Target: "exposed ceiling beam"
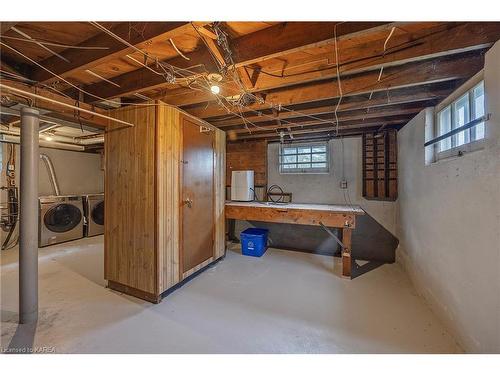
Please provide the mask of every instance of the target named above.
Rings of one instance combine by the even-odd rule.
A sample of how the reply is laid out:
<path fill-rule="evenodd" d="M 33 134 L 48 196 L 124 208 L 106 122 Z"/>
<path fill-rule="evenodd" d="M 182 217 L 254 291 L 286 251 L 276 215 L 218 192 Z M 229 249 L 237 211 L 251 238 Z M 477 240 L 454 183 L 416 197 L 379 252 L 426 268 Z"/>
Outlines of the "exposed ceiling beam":
<path fill-rule="evenodd" d="M 402 125 L 408 122 L 408 121 L 415 116 L 397 116 L 390 118 L 385 118 L 373 119 L 372 121 L 363 123 L 356 121 L 352 123 L 339 126 L 339 133 L 344 132 L 347 130 L 355 130 L 361 131 L 372 128 L 378 128 L 385 124 L 387 127 L 391 125 Z M 333 135 L 337 134 L 335 128 L 331 126 L 323 126 L 313 125 L 308 128 L 292 131 L 292 135 L 312 135 L 316 133 L 329 132 Z M 242 135 L 235 137 L 228 133 L 228 139 L 233 141 L 238 140 L 244 140 L 267 139 L 273 138 L 280 135 L 275 131 L 270 132 L 255 133 L 246 135 Z"/>
<path fill-rule="evenodd" d="M 240 51 L 240 56 L 244 52 L 245 59 L 238 58 L 237 67 L 250 64 L 256 61 L 294 52 L 298 49 L 308 48 L 320 42 L 328 43 L 332 41 L 334 23 L 322 22 L 292 22 L 276 25 L 231 41 L 235 51 Z M 106 98 L 112 98 L 120 96 L 125 96 L 138 91 L 145 91 L 165 86 L 166 82 L 163 77 L 153 74 L 146 67 L 113 78 L 113 81 L 120 85 L 120 89 L 104 82 L 100 82 L 87 86 L 86 90 Z M 203 64 L 208 72 L 214 72 L 218 71 L 207 48 L 202 48 L 196 51 L 186 54 L 190 61 L 179 58 L 166 60 L 167 63 L 179 68 L 186 68 L 200 64 Z M 371 32 L 381 27 L 386 31 L 388 23 L 380 22 L 346 22 L 339 27 L 338 38 L 344 38 L 358 36 L 364 33 Z M 278 33 L 283 36 L 270 42 L 266 35 L 269 31 L 273 35 Z M 267 47 L 263 49 L 261 43 L 268 43 Z M 305 27 L 309 32 L 298 32 Z M 89 103 L 94 99 L 88 98 Z M 295 39 L 292 40 L 292 34 Z"/>
<path fill-rule="evenodd" d="M 425 108 L 437 104 L 434 102 L 421 102 L 409 107 L 391 106 L 391 108 L 374 109 L 371 111 L 362 110 L 354 111 L 351 113 L 346 113 L 342 116 L 338 116 L 339 124 L 350 121 L 361 121 L 374 119 L 378 119 L 392 116 L 407 115 L 415 115 Z M 306 119 L 302 118 L 291 123 L 289 122 L 284 122 L 277 125 L 272 123 L 268 124 L 260 124 L 258 129 L 249 124 L 248 126 L 252 131 L 257 132 L 263 131 L 263 129 L 272 130 L 276 130 L 301 127 L 312 125 L 325 125 L 325 121 L 331 121 L 332 123 L 328 126 L 335 127 L 333 115 L 328 118 L 324 116 L 319 118 L 323 121 L 316 119 Z M 225 129 L 223 130 L 237 134 L 243 134 L 249 132 L 246 128 L 239 125 L 237 128 Z"/>
<path fill-rule="evenodd" d="M 472 51 L 484 49 L 489 47 L 500 38 L 500 27 L 498 23 L 467 23 L 445 28 L 441 27 L 436 30 L 426 30 L 426 33 L 404 34 L 392 37 L 388 42 L 386 52 L 383 48 L 386 38 L 377 40 L 367 43 L 354 45 L 339 51 L 339 68 L 341 76 L 348 74 L 355 74 L 367 71 L 394 66 Z M 321 61 L 315 65 L 308 65 L 308 71 L 302 74 L 293 72 L 288 75 L 284 71 L 284 77 L 273 75 L 265 75 L 266 67 L 259 68 L 261 73 L 253 86 L 251 91 L 259 91 L 288 86 L 300 82 L 311 82 L 317 80 L 337 77 L 335 61 L 328 63 Z"/>
<path fill-rule="evenodd" d="M 384 52 L 384 43 L 387 39 L 381 39 L 364 44 L 354 44 L 340 51 L 339 62 L 341 76 L 350 75 L 382 68 L 386 69 L 394 66 L 472 51 L 481 50 L 487 48 L 500 38 L 500 28 L 498 23 L 467 23 L 444 28 L 440 27 L 437 31 L 427 30 L 425 35 L 421 33 L 411 34 L 402 34 L 388 41 L 388 49 Z M 297 84 L 336 78 L 337 72 L 334 61 L 327 62 L 320 60 L 313 65 L 308 65 L 308 70 L 305 72 L 277 74 L 266 74 L 266 67 L 259 67 L 260 73 L 249 91 L 254 92 L 265 91 Z M 165 97 L 159 98 L 173 105 L 184 106 L 209 101 L 214 101 L 213 95 L 209 92 L 193 94 L 190 90 L 179 90 L 178 94 L 169 92 Z M 241 93 L 239 86 L 233 83 L 226 83 L 221 89 L 221 95 L 228 96 L 233 96 Z M 250 66 L 246 69 L 251 71 Z"/>
<path fill-rule="evenodd" d="M 359 136 L 367 132 L 375 132 L 380 129 L 380 125 L 376 125 L 367 127 L 355 129 L 351 129 L 339 130 L 338 134 L 331 130 L 324 130 L 312 133 L 294 133 L 294 137 L 293 141 L 302 141 L 323 140 L 341 137 L 352 137 Z M 229 143 L 242 143 L 256 141 L 260 141 L 264 140 L 268 142 L 281 142 L 281 137 L 277 134 L 275 135 L 264 138 L 258 139 L 246 139 L 242 140 L 234 139 L 227 139 Z M 385 126 L 384 130 L 393 129 L 399 130 L 405 123 L 396 123 Z"/>
<path fill-rule="evenodd" d="M 3 60 L 1 60 L 0 63 L 1 70 L 6 72 L 22 76 L 23 75 L 19 72 L 13 67 Z"/>
<path fill-rule="evenodd" d="M 105 47 L 109 49 L 101 49 L 87 50 L 83 54 L 81 50 L 75 49 L 67 49 L 59 53 L 64 57 L 70 61 L 70 63 L 63 62 L 56 56 L 52 56 L 42 61 L 41 64 L 61 76 L 65 77 L 70 75 L 75 72 L 92 68 L 105 62 L 135 51 L 131 48 L 103 32 L 99 32 L 98 34 L 82 42 L 77 46 L 84 47 L 92 46 Z M 111 31 L 135 46 L 139 47 L 156 38 L 162 38 L 167 40 L 173 36 L 185 33 L 192 26 L 186 22 L 136 22 L 132 30 L 130 23 L 126 22 L 117 25 Z M 31 78 L 40 82 L 47 83 L 56 79 L 48 72 L 40 68 L 34 68 Z M 134 30 L 145 30 L 140 33 Z"/>
<path fill-rule="evenodd" d="M 370 24 L 346 23 L 341 26 L 346 32 L 353 31 L 352 26 L 366 29 L 339 37 L 339 57 L 341 74 L 351 74 L 418 61 L 485 48 L 500 38 L 500 29 L 497 23 L 468 23 L 464 24 L 432 23 L 410 24 L 405 27 L 416 32 L 410 33 L 397 33 L 387 41 L 387 33 L 395 24 L 387 24 L 366 30 Z M 286 26 L 278 25 L 244 36 L 233 41 L 235 51 L 245 50 L 246 60 L 237 65 L 239 73 L 247 90 L 253 92 L 269 90 L 282 87 L 336 77 L 337 72 L 333 59 L 314 61 L 315 56 L 311 57 L 306 72 L 289 74 L 285 72 L 283 77 L 264 74 L 268 68 L 246 67 L 246 72 L 241 71 L 242 67 L 251 63 L 258 57 L 263 59 L 272 55 L 266 55 L 261 48 L 268 49 L 272 47 L 261 47 L 264 35 L 273 35 L 277 30 L 294 29 L 294 36 L 300 27 L 308 29 L 317 23 L 287 23 Z M 122 87 L 118 88 L 102 82 L 89 86 L 87 90 L 108 98 L 126 95 L 134 92 L 160 88 L 167 84 L 162 77 L 140 69 L 127 75 L 125 80 L 118 82 Z M 196 92 L 196 96 L 188 88 L 160 94 L 158 98 L 173 105 L 183 106 L 215 100 L 210 92 Z M 300 36 L 299 40 L 290 41 L 286 38 L 278 38 L 278 42 L 269 43 L 279 54 L 286 54 L 297 49 L 292 47 L 305 42 L 305 36 Z M 324 44 L 333 48 L 331 35 L 333 24 L 320 23 L 319 35 L 314 33 L 308 38 L 321 38 Z M 240 94 L 241 88 L 233 82 L 223 84 L 222 94 L 229 96 Z M 190 59 L 193 64 L 203 56 L 199 55 Z M 310 48 L 318 43 L 312 43 L 301 47 Z M 359 34 L 363 35 L 368 41 L 360 38 Z M 330 35 L 324 30 L 330 28 Z M 385 41 L 388 50 L 384 51 Z M 205 59 L 212 59 L 209 54 Z M 253 82 L 247 78 L 252 76 Z M 304 35 L 311 34 L 304 31 Z"/>
<path fill-rule="evenodd" d="M 227 63 L 223 52 L 216 42 L 217 36 L 213 33 L 204 27 L 198 27 L 194 26 L 198 31 L 206 47 L 209 51 L 213 57 L 221 67 L 226 67 Z"/>
<path fill-rule="evenodd" d="M 51 102 L 34 99 L 30 101 L 32 106 L 49 111 L 57 112 L 59 118 L 72 122 L 77 121 L 102 129 L 106 127 L 109 121 L 106 119 L 86 114 L 77 115 L 77 111 L 72 110 Z M 75 102 L 74 100 L 54 92 L 48 89 L 26 85 L 15 81 L 2 79 L 2 83 L 11 87 L 29 92 L 63 103 L 73 106 L 75 106 Z M 108 114 L 104 111 L 85 103 L 80 103 L 79 106 L 83 109 L 103 115 L 107 115 Z M 17 94 L 10 94 L 7 92 L 3 91 L 1 95 L 10 95 L 14 97 L 21 96 Z"/>
<path fill-rule="evenodd" d="M 434 100 L 438 101 L 448 96 L 462 81 L 458 81 L 426 85 L 384 92 L 374 93 L 371 99 L 366 95 L 353 96 L 341 102 L 337 109 L 338 113 L 361 109 L 375 108 Z M 303 109 L 298 109 L 291 111 L 282 111 L 277 118 L 281 119 L 291 119 L 308 115 L 317 115 L 333 113 L 336 107 L 336 102 L 329 105 L 321 105 Z M 226 119 L 221 119 L 215 118 L 206 120 L 215 126 L 225 130 L 225 128 L 245 123 L 240 117 L 234 116 L 232 118 Z M 265 115 L 250 112 L 242 112 L 246 120 L 257 123 L 269 121 L 269 116 L 273 116 L 272 112 Z"/>
<path fill-rule="evenodd" d="M 381 22 L 285 22 L 241 37 L 232 42 L 232 48 L 235 52 L 235 65 L 238 67 L 260 62 L 269 59 L 319 46 L 333 43 L 335 24 L 337 24 L 337 41 L 350 38 L 358 38 L 368 33 L 385 33 L 396 23 Z"/>
<path fill-rule="evenodd" d="M 342 78 L 341 83 L 344 97 L 349 96 L 413 86 L 469 78 L 484 67 L 484 54 L 469 54 L 454 56 L 413 63 L 384 69 L 383 74 L 379 78 L 379 71 L 371 71 Z M 257 103 L 247 106 L 246 110 L 260 111 L 279 105 L 287 106 L 311 102 L 338 98 L 340 94 L 338 86 L 334 79 L 311 84 L 299 85 L 270 92 L 266 95 L 264 103 Z M 193 115 L 204 118 L 227 115 L 227 111 L 215 103 L 211 103 L 210 105 L 184 109 Z"/>
<path fill-rule="evenodd" d="M 1 23 L 0 21 L 0 34 L 4 34 L 8 31 L 13 27 L 17 25 L 19 23 L 17 22 L 6 22 L 2 21 Z"/>

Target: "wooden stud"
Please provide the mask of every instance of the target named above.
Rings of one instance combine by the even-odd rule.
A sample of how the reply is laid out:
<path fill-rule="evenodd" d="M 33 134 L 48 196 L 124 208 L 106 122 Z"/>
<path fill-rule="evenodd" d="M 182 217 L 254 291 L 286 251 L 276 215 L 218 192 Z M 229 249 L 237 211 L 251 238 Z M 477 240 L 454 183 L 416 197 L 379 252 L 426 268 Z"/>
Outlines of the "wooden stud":
<path fill-rule="evenodd" d="M 342 252 L 342 277 L 348 278 L 352 278 L 351 272 L 352 268 L 352 253 L 351 249 L 352 243 L 352 227 L 344 227 L 342 230 L 342 241 L 345 247 L 341 250 Z"/>

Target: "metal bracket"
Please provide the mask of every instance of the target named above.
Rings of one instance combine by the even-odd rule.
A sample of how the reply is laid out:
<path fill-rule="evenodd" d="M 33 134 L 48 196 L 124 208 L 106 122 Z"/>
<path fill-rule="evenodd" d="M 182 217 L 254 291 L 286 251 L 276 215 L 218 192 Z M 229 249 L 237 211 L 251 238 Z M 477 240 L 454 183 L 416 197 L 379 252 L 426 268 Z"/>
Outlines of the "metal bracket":
<path fill-rule="evenodd" d="M 323 229 L 325 231 L 343 248 L 341 249 L 346 249 L 346 247 L 340 239 L 328 228 L 320 221 L 319 224 Z"/>

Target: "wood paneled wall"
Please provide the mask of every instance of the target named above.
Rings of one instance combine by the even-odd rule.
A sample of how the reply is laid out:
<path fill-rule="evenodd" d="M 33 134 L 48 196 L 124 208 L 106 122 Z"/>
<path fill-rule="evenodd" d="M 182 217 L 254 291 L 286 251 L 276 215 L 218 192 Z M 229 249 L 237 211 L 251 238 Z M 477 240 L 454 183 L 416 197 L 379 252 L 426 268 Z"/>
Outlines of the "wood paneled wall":
<path fill-rule="evenodd" d="M 393 201 L 397 199 L 398 192 L 397 185 L 397 134 L 396 130 L 390 130 L 377 133 L 367 133 L 363 135 L 362 153 L 363 167 L 363 198 L 374 200 L 389 200 Z"/>
<path fill-rule="evenodd" d="M 226 181 L 227 186 L 231 186 L 231 172 L 234 170 L 254 170 L 255 181 L 254 182 L 256 186 L 267 186 L 267 141 L 263 140 L 264 141 L 255 141 L 240 143 L 228 143 L 227 146 Z"/>
<path fill-rule="evenodd" d="M 216 131 L 215 138 L 215 186 L 215 223 L 216 227 L 215 238 L 215 257 L 218 258 L 224 255 L 225 251 L 225 217 L 226 173 L 226 133 L 222 131 Z"/>
<path fill-rule="evenodd" d="M 162 293 L 181 281 L 183 277 L 180 267 L 180 193 L 181 189 L 180 168 L 182 151 L 181 134 L 181 116 L 188 116 L 198 123 L 215 131 L 214 211 L 215 219 L 214 261 L 225 254 L 225 226 L 224 213 L 225 191 L 225 160 L 226 154 L 225 133 L 205 122 L 160 102 L 156 106 L 140 107 L 128 107 L 110 111 L 110 115 L 134 124 L 131 128 L 110 123 L 105 136 L 106 163 L 105 194 L 105 278 L 112 288 L 146 299 L 158 302 Z"/>
<path fill-rule="evenodd" d="M 181 157 L 181 141 L 180 114 L 178 110 L 168 106 L 156 107 L 157 115 L 156 130 L 157 174 L 158 230 L 158 254 L 159 290 L 164 291 L 181 281 L 179 252 L 180 238 L 180 225 L 179 221 L 180 199 L 179 169 Z"/>
<path fill-rule="evenodd" d="M 131 129 L 110 122 L 105 135 L 106 165 L 105 188 L 105 278 L 153 294 L 157 293 L 156 253 L 156 245 L 154 233 L 155 223 L 155 150 L 153 146 L 155 141 L 155 107 L 140 107 L 138 108 L 127 108 L 113 112 L 114 117 L 135 124 Z"/>

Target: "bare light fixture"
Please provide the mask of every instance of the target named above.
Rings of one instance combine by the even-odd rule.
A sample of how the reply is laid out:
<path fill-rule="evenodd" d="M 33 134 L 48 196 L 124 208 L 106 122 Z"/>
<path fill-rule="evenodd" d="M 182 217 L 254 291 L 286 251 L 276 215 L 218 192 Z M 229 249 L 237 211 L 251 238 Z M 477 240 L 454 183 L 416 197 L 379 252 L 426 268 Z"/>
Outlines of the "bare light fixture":
<path fill-rule="evenodd" d="M 54 133 L 51 131 L 47 131 L 47 133 L 46 131 L 44 135 L 43 133 L 43 139 L 46 141 L 52 141 L 54 138 Z"/>
<path fill-rule="evenodd" d="M 220 87 L 218 83 L 222 81 L 222 75 L 221 75 L 217 73 L 210 73 L 208 76 L 208 80 L 209 80 L 211 84 L 210 89 L 212 93 L 216 95 L 220 93 Z"/>
<path fill-rule="evenodd" d="M 220 87 L 217 85 L 216 84 L 212 84 L 210 88 L 211 92 L 214 94 L 219 94 L 220 92 Z"/>

